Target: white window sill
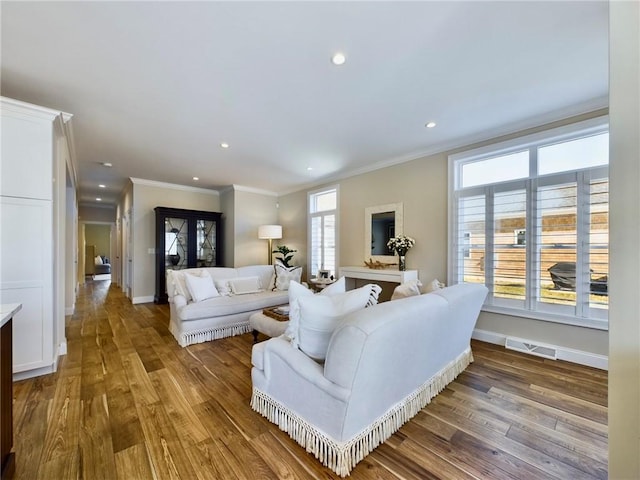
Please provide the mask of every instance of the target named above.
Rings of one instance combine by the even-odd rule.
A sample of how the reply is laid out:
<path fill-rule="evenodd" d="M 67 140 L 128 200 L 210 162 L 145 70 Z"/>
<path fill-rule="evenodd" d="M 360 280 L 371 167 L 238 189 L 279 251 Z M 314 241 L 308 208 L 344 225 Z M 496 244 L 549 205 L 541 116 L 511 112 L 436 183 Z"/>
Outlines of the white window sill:
<path fill-rule="evenodd" d="M 487 305 L 485 305 L 481 308 L 483 312 L 495 313 L 499 314 L 526 318 L 556 323 L 608 331 L 608 320 L 593 319 L 587 318 L 580 318 L 572 316 L 554 314 L 547 312 L 532 311 L 520 309 Z"/>

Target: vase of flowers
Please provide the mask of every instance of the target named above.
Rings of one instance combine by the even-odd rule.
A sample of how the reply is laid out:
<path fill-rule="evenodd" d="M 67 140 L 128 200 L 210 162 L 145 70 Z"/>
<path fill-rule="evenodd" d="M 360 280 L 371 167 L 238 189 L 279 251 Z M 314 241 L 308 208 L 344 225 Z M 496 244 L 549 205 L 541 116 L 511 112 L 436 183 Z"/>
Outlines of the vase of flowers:
<path fill-rule="evenodd" d="M 392 250 L 398 255 L 399 259 L 399 270 L 402 271 L 406 270 L 406 258 L 405 258 L 407 251 L 415 245 L 415 239 L 404 235 L 399 235 L 392 238 L 387 242 L 387 247 Z"/>

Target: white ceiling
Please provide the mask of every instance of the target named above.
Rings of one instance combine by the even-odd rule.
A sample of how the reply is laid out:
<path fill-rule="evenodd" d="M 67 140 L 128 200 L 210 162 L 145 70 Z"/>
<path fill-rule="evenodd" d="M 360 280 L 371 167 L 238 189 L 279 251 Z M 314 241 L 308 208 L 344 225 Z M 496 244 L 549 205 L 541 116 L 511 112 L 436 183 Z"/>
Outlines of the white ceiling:
<path fill-rule="evenodd" d="M 1 2 L 1 95 L 72 113 L 81 202 L 92 202 L 99 194 L 106 203 L 116 203 L 127 177 L 219 189 L 233 184 L 282 193 L 325 180 L 438 151 L 606 105 L 608 90 L 608 2 L 153 2 Z M 339 68 L 329 60 L 335 51 L 345 52 L 348 62 Z M 431 130 L 423 126 L 431 119 L 439 125 Z M 112 170 L 100 166 L 100 162 L 113 162 Z M 220 142 L 229 142 L 230 149 L 220 149 Z"/>

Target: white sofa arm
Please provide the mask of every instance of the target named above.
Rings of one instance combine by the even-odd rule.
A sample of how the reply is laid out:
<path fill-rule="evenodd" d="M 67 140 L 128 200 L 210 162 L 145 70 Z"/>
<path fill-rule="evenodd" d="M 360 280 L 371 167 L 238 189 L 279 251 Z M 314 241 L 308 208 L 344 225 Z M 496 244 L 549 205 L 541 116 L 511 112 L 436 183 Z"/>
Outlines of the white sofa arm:
<path fill-rule="evenodd" d="M 324 375 L 324 368 L 301 351 L 291 346 L 288 340 L 283 337 L 277 337 L 253 346 L 252 363 L 256 369 L 261 370 L 268 384 L 270 382 L 272 361 L 276 359 L 282 360 L 277 365 L 284 365 L 290 372 L 282 377 L 291 379 L 297 378 L 312 384 L 339 401 L 346 402 L 351 394 L 350 390 L 342 387 L 328 380 Z M 278 372 L 279 378 L 284 372 Z"/>
<path fill-rule="evenodd" d="M 175 305 L 176 309 L 180 309 L 181 308 L 187 304 L 187 300 L 186 299 L 183 295 L 177 294 L 169 298 L 169 301 Z"/>

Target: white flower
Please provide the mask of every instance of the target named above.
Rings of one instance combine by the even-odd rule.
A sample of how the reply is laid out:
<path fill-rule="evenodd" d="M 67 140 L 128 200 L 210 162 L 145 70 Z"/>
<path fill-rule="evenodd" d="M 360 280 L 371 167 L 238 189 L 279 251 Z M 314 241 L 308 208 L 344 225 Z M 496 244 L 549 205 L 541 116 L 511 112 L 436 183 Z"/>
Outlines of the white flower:
<path fill-rule="evenodd" d="M 407 251 L 415 245 L 415 239 L 404 235 L 399 235 L 390 239 L 387 243 L 387 247 L 395 251 L 399 255 L 405 255 Z"/>

